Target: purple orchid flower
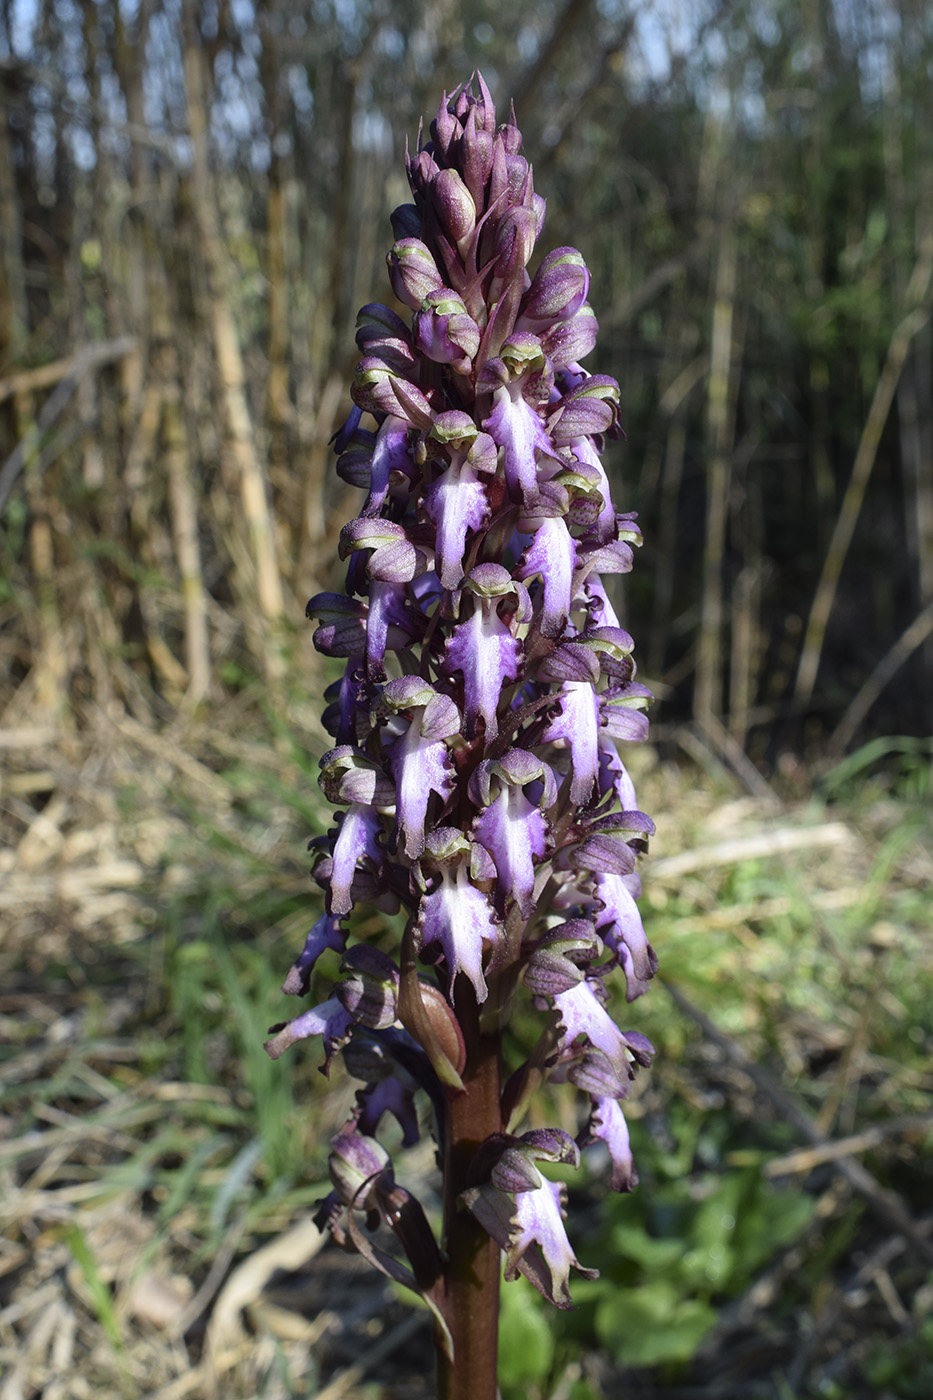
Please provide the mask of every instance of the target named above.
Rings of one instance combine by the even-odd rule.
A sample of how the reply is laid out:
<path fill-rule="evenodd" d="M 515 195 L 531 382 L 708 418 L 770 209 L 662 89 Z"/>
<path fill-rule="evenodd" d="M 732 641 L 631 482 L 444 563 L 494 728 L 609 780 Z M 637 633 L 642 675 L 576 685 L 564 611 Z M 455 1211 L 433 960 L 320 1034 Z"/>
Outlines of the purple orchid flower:
<path fill-rule="evenodd" d="M 622 1104 L 653 1051 L 644 1037 L 616 1025 L 607 994 L 614 981 L 630 1001 L 645 991 L 657 965 L 637 908 L 637 862 L 651 832 L 619 750 L 646 735 L 648 692 L 636 678 L 633 641 L 619 623 L 603 579 L 629 572 L 640 536 L 632 515 L 616 512 L 602 453 L 618 435 L 618 384 L 581 366 L 597 340 L 589 271 L 579 250 L 562 246 L 533 261 L 545 214 L 514 118 L 500 124 L 482 77 L 442 100 L 428 139 L 406 157 L 412 202 L 395 211 L 388 275 L 401 312 L 372 302 L 359 313 L 353 409 L 336 438 L 339 474 L 366 494 L 360 515 L 341 531 L 339 551 L 348 568 L 345 593 L 319 593 L 308 606 L 318 650 L 345 663 L 344 676 L 328 688 L 324 722 L 336 745 L 321 759 L 321 788 L 342 810 L 332 831 L 312 842 L 326 906 L 286 979 L 285 991 L 305 995 L 327 975 L 315 1005 L 274 1031 L 267 1047 L 273 1057 L 308 1036 L 323 1036 L 325 1072 L 338 1052 L 362 1085 L 349 1123 L 332 1141 L 332 1191 L 317 1216 L 337 1242 L 420 1293 L 434 1311 L 445 1400 L 493 1400 L 500 1250 L 507 1280 L 522 1272 L 556 1307 L 570 1307 L 570 1273 L 583 1273 L 565 1231 L 565 1187 L 541 1175 L 539 1160 L 577 1168 L 582 1146 L 608 1150 L 613 1190 L 630 1191 L 637 1179 Z M 439 1246 L 416 1199 L 398 1184 L 379 1134 L 394 1117 L 407 1147 L 433 1125 L 443 1172 L 444 1218 Z M 581 1097 L 578 1137 L 550 1128 L 517 1133 L 535 1086 L 547 1075 Z M 503 1084 L 503 1046 L 512 1007 L 521 1001 L 542 1013 L 541 1043 Z M 355 917 L 366 902 L 404 926 L 394 955 L 387 923 L 372 946 L 359 936 L 376 926 Z M 371 1231 L 389 1228 L 408 1263 L 379 1247 Z"/>

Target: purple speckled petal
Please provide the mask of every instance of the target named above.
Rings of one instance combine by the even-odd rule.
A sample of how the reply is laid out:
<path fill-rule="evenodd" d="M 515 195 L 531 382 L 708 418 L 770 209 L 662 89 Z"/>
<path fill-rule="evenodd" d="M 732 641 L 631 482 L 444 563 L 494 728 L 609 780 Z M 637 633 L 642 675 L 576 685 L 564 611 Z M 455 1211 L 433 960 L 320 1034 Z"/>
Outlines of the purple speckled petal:
<path fill-rule="evenodd" d="M 604 1097 L 593 1100 L 593 1107 L 587 1128 L 580 1138 L 580 1146 L 589 1146 L 600 1140 L 606 1144 L 612 1164 L 611 1189 L 618 1192 L 630 1192 L 639 1180 L 634 1167 L 628 1128 L 621 1105 L 616 1098 Z"/>
<path fill-rule="evenodd" d="M 489 1185 L 467 1191 L 460 1197 L 482 1226 L 506 1253 L 505 1279 L 510 1282 L 520 1271 L 548 1301 L 560 1308 L 571 1308 L 572 1302 L 568 1286 L 571 1267 L 587 1278 L 596 1278 L 598 1271 L 580 1267 L 567 1237 L 563 1222 L 563 1189 L 561 1184 L 544 1180 L 538 1189 L 522 1191 L 516 1198 Z"/>
<path fill-rule="evenodd" d="M 424 739 L 420 732 L 420 713 L 416 710 L 416 717 L 409 725 L 405 733 L 391 748 L 390 761 L 397 791 L 397 831 L 403 833 L 405 853 L 415 860 L 424 848 L 424 828 L 429 798 L 432 791 L 445 800 L 453 789 L 454 780 L 446 743 L 442 740 Z"/>
<path fill-rule="evenodd" d="M 483 973 L 483 941 L 494 944 L 498 941 L 498 929 L 488 898 L 471 883 L 466 863 L 462 863 L 454 870 L 443 867 L 438 888 L 423 897 L 419 914 L 419 928 L 422 944 L 439 943 L 447 966 L 451 999 L 457 972 L 463 972 L 473 985 L 478 1003 L 485 1001 L 488 993 Z"/>
<path fill-rule="evenodd" d="M 627 1000 L 632 1001 L 645 992 L 657 968 L 657 958 L 647 939 L 638 907 L 627 885 L 626 877 L 615 874 L 601 874 L 596 876 L 596 889 L 602 908 L 595 916 L 596 927 L 607 946 L 615 953 L 624 969 L 627 983 Z"/>
<path fill-rule="evenodd" d="M 347 934 L 340 927 L 340 919 L 324 912 L 307 935 L 303 950 L 290 969 L 281 989 L 286 995 L 306 995 L 309 989 L 311 973 L 318 959 L 326 949 L 343 952 Z"/>
<path fill-rule="evenodd" d="M 598 772 L 601 712 L 599 695 L 588 682 L 566 682 L 560 691 L 561 713 L 550 721 L 542 737 L 542 742 L 553 742 L 570 747 L 573 763 L 573 773 L 570 797 L 574 805 L 581 805 L 589 801 Z"/>
<path fill-rule="evenodd" d="M 334 1054 L 349 1037 L 354 1025 L 353 1019 L 335 996 L 327 1001 L 306 1011 L 283 1026 L 274 1026 L 269 1029 L 278 1032 L 263 1046 L 272 1059 L 278 1059 L 292 1044 L 315 1035 L 322 1035 L 326 1056 L 322 1071 L 327 1074 Z"/>
<path fill-rule="evenodd" d="M 383 856 L 375 840 L 382 827 L 380 815 L 372 807 L 354 802 L 340 820 L 340 827 L 333 849 L 333 868 L 330 880 L 330 906 L 332 914 L 342 916 L 350 912 L 353 904 L 351 886 L 358 862 L 367 856 L 378 866 Z"/>
<path fill-rule="evenodd" d="M 454 589 L 459 585 L 463 575 L 463 556 L 467 533 L 480 527 L 489 516 L 489 504 L 485 487 L 472 466 L 465 460 L 449 467 L 429 488 L 425 497 L 425 510 L 437 527 L 436 542 L 436 570 L 445 589 Z"/>
<path fill-rule="evenodd" d="M 534 907 L 535 858 L 543 858 L 546 848 L 546 822 L 540 811 L 524 795 L 520 787 L 503 784 L 500 794 L 484 811 L 476 823 L 473 834 L 495 860 L 498 877 L 495 895 L 500 914 L 504 914 L 506 898 L 514 898 L 523 916 L 527 919 Z"/>
<path fill-rule="evenodd" d="M 487 742 L 493 740 L 498 734 L 497 708 L 501 693 L 507 682 L 517 680 L 521 674 L 523 661 L 522 642 L 513 636 L 509 627 L 497 614 L 497 598 L 485 599 L 477 598 L 472 615 L 455 627 L 445 649 L 444 670 L 449 673 L 460 670 L 464 679 L 464 709 L 468 735 L 472 737 L 475 732 L 477 719 L 481 716 L 485 722 Z"/>
<path fill-rule="evenodd" d="M 531 494 L 535 486 L 537 470 L 537 452 L 553 457 L 554 450 L 540 417 L 523 397 L 521 379 L 516 379 L 497 388 L 493 396 L 493 411 L 483 426 L 504 453 L 504 465 L 507 485 L 512 499 L 521 502 L 526 494 Z"/>
<path fill-rule="evenodd" d="M 559 515 L 542 518 L 536 529 L 533 540 L 524 552 L 517 575 L 523 581 L 536 575 L 541 575 L 542 600 L 541 629 L 546 637 L 560 637 L 571 608 L 572 596 L 572 582 L 576 557 L 576 546 L 564 519 Z"/>

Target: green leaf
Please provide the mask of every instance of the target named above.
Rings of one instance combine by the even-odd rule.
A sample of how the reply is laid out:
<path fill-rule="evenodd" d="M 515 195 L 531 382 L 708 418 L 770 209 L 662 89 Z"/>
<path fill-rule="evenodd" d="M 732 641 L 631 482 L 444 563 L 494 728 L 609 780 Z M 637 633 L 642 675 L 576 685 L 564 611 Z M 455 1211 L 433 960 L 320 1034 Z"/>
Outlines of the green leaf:
<path fill-rule="evenodd" d="M 679 1298 L 677 1289 L 670 1282 L 655 1279 L 638 1288 L 616 1290 L 602 1300 L 596 1311 L 596 1328 L 599 1339 L 612 1353 L 619 1364 L 634 1366 L 651 1366 L 663 1363 L 689 1360 L 716 1320 L 716 1311 L 703 1301 Z"/>
<path fill-rule="evenodd" d="M 500 1309 L 500 1339 L 498 1377 L 504 1400 L 523 1400 L 528 1383 L 544 1381 L 553 1363 L 554 1341 L 544 1307 L 538 1295 L 523 1278 L 503 1286 Z"/>
<path fill-rule="evenodd" d="M 122 1346 L 120 1331 L 113 1305 L 111 1291 L 100 1275 L 96 1261 L 83 1232 L 78 1225 L 74 1225 L 66 1232 L 65 1241 L 85 1281 L 95 1313 L 115 1350 L 120 1350 Z"/>

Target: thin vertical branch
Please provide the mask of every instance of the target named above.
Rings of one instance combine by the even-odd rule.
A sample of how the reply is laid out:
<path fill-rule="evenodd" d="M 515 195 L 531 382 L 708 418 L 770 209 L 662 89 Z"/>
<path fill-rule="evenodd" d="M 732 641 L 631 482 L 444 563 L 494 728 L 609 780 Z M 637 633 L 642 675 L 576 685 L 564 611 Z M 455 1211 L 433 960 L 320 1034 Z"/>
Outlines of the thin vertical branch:
<path fill-rule="evenodd" d="M 184 699 L 185 707 L 194 708 L 207 696 L 210 683 L 210 665 L 206 597 L 202 573 L 197 514 L 197 500 L 192 481 L 178 378 L 168 387 L 163 401 L 163 430 L 173 535 L 182 589 L 185 618 L 185 653 L 187 673 L 187 687 Z"/>
<path fill-rule="evenodd" d="M 659 413 L 668 420 L 667 437 L 661 479 L 660 519 L 657 534 L 656 554 L 659 565 L 656 572 L 648 657 L 648 675 L 658 676 L 663 668 L 667 647 L 674 587 L 678 514 L 687 435 L 686 412 L 689 394 L 709 371 L 709 355 L 704 351 L 683 368 L 662 396 L 659 406 Z"/>
<path fill-rule="evenodd" d="M 840 579 L 888 416 L 912 340 L 928 321 L 931 309 L 922 304 L 927 295 L 933 270 L 933 249 L 926 248 L 916 263 L 907 293 L 908 302 L 914 302 L 913 309 L 899 322 L 891 338 L 886 358 L 863 429 L 852 470 L 811 607 L 793 697 L 798 704 L 806 705 L 812 696 L 825 640 L 826 630 Z"/>
<path fill-rule="evenodd" d="M 727 227 L 721 237 L 717 267 L 708 402 L 710 453 L 707 469 L 706 532 L 700 627 L 697 651 L 697 666 L 693 716 L 701 722 L 720 711 L 722 702 L 722 668 L 721 664 L 723 605 L 722 565 L 725 546 L 730 472 L 732 417 L 730 409 L 737 267 L 737 247 L 734 231 Z"/>
<path fill-rule="evenodd" d="M 262 615 L 272 624 L 283 617 L 284 605 L 265 475 L 256 446 L 246 392 L 246 381 L 240 344 L 232 312 L 216 206 L 211 194 L 208 169 L 205 85 L 202 56 L 191 5 L 186 4 L 185 83 L 188 122 L 193 154 L 192 177 L 192 199 L 210 280 L 210 310 L 215 353 L 225 409 L 227 428 L 249 535 L 250 555 L 255 571 L 255 593 Z M 262 647 L 263 664 L 274 667 L 274 649 Z"/>
<path fill-rule="evenodd" d="M 933 600 L 932 598 L 880 661 L 854 697 L 830 738 L 827 749 L 831 755 L 840 756 L 854 737 L 860 725 L 885 688 L 914 652 L 922 646 L 933 634 Z"/>

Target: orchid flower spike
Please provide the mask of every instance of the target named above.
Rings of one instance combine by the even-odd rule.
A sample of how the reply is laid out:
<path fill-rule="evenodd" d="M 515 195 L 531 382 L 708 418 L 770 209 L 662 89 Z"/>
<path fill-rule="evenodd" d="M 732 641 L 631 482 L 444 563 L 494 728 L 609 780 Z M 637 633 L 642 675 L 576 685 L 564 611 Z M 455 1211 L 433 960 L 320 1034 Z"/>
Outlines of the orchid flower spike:
<path fill-rule="evenodd" d="M 359 516 L 343 527 L 339 550 L 348 567 L 345 593 L 320 593 L 307 605 L 318 650 L 345 663 L 323 716 L 335 746 L 321 759 L 321 788 L 339 810 L 332 831 L 313 845 L 324 907 L 285 981 L 286 993 L 315 995 L 312 1007 L 272 1032 L 271 1055 L 308 1036 L 323 1036 L 325 1072 L 339 1053 L 363 1084 L 351 1122 L 333 1141 L 334 1191 L 319 1216 L 338 1241 L 422 1293 L 434 1308 L 445 1354 L 471 1344 L 462 1306 L 466 1231 L 485 1240 L 496 1268 L 502 1250 L 508 1279 L 521 1272 L 555 1305 L 569 1307 L 571 1272 L 581 1269 L 565 1232 L 565 1191 L 538 1170 L 541 1160 L 574 1168 L 590 1143 L 608 1149 L 613 1189 L 628 1192 L 637 1181 L 623 1110 L 637 1068 L 651 1063 L 647 1039 L 615 1025 L 606 991 L 615 983 L 630 1001 L 645 991 L 657 965 L 638 912 L 638 860 L 654 827 L 638 807 L 620 750 L 646 737 L 649 693 L 636 678 L 634 643 L 613 612 L 605 580 L 629 572 L 640 537 L 634 517 L 614 508 L 602 452 L 619 433 L 619 385 L 579 364 L 594 350 L 597 330 L 584 255 L 571 247 L 538 250 L 545 214 L 514 118 L 500 124 L 481 77 L 442 100 L 428 139 L 406 158 L 412 202 L 395 211 L 388 267 L 394 305 L 363 308 L 351 415 L 337 437 L 339 473 L 366 493 Z M 446 1207 L 439 1245 L 415 1199 L 397 1185 L 380 1134 L 389 1115 L 399 1122 L 407 1146 L 429 1127 L 439 1137 Z M 579 1134 L 522 1127 L 535 1093 L 547 1077 L 580 1094 Z M 502 1083 L 502 1047 L 511 1011 L 521 1001 L 541 1014 L 541 1040 L 529 1058 Z M 385 913 L 375 947 L 360 939 L 377 924 L 357 917 L 365 904 Z M 396 1254 L 375 1248 L 362 1224 L 395 1233 Z"/>

